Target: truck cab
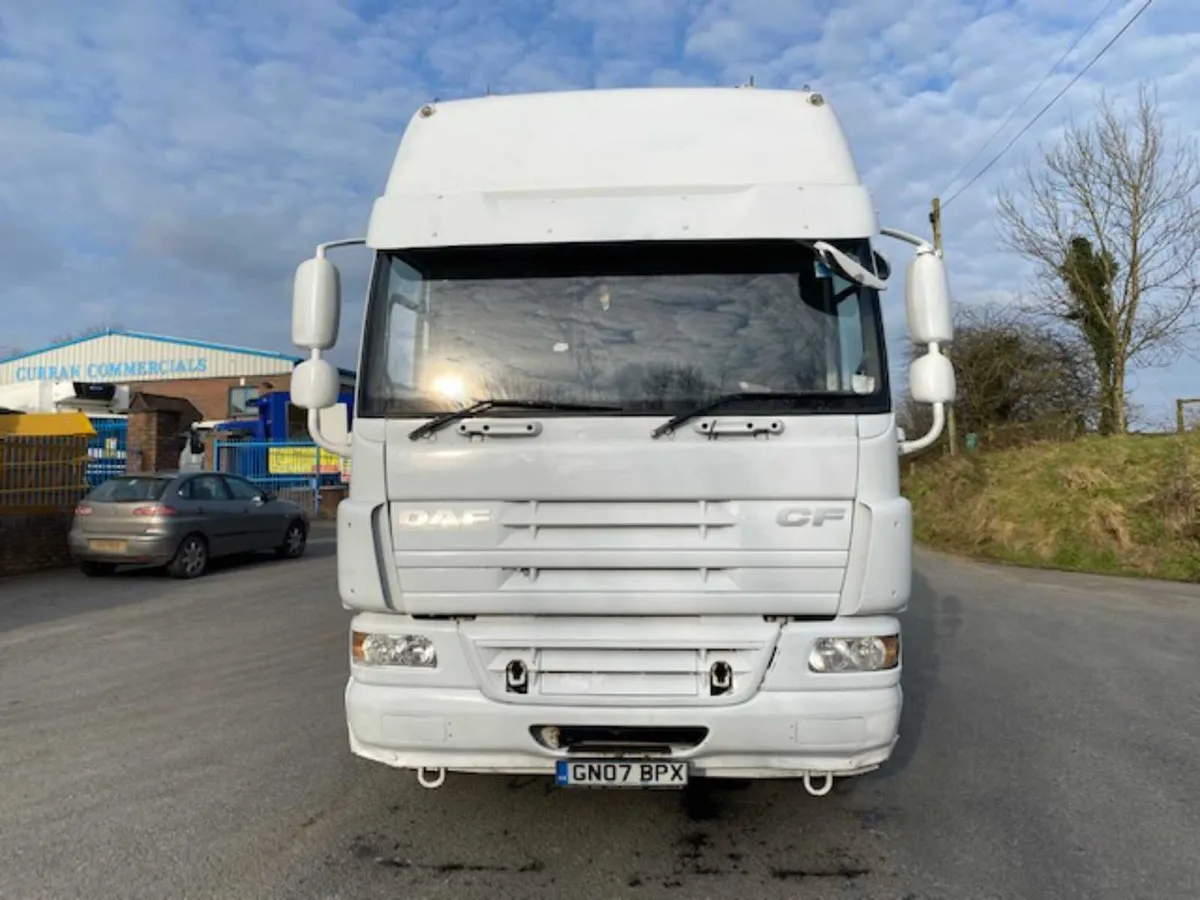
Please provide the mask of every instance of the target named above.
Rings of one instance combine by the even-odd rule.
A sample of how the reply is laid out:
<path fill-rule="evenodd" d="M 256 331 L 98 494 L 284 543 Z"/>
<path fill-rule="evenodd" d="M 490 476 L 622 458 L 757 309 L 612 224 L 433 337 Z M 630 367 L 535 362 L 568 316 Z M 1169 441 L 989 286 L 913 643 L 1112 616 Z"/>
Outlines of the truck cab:
<path fill-rule="evenodd" d="M 323 247 L 296 272 L 292 339 L 313 356 L 295 369 L 291 388 L 317 442 L 354 460 L 349 497 L 338 507 L 338 586 L 350 623 L 346 713 L 352 752 L 387 765 L 416 770 L 423 785 L 436 787 L 450 771 L 546 774 L 563 786 L 674 787 L 695 777 L 800 778 L 813 794 L 886 762 L 897 738 L 902 702 L 902 613 L 911 584 L 911 508 L 900 493 L 898 456 L 936 440 L 954 391 L 954 374 L 940 347 L 952 338 L 948 287 L 940 254 L 919 238 L 879 227 L 836 115 L 819 92 L 740 89 L 631 89 L 489 97 L 424 106 L 410 121 L 363 240 L 376 254 L 361 335 L 353 425 L 345 441 L 322 433 L 319 413 L 337 400 L 336 370 L 326 359 L 339 325 L 339 273 Z M 883 322 L 890 270 L 875 243 L 886 234 L 916 247 L 906 278 L 909 338 L 926 349 L 909 370 L 910 393 L 934 408 L 934 431 L 907 442 L 897 428 Z"/>

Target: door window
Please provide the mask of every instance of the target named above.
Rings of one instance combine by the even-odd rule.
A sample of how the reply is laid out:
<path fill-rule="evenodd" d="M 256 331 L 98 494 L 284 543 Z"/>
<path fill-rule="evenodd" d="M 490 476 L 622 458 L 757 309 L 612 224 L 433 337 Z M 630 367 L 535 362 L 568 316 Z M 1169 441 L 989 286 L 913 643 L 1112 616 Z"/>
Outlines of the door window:
<path fill-rule="evenodd" d="M 253 484 L 245 480 L 238 478 L 226 476 L 225 481 L 234 499 L 248 501 L 254 500 L 262 496 L 262 490 Z"/>
<path fill-rule="evenodd" d="M 188 480 L 182 487 L 180 492 L 184 499 L 196 501 L 223 501 L 231 499 L 229 492 L 221 478 L 214 475 L 202 475 Z"/>
<path fill-rule="evenodd" d="M 229 388 L 229 418 L 252 418 L 258 416 L 258 409 L 251 403 L 259 398 L 259 391 L 257 387 L 237 386 Z"/>

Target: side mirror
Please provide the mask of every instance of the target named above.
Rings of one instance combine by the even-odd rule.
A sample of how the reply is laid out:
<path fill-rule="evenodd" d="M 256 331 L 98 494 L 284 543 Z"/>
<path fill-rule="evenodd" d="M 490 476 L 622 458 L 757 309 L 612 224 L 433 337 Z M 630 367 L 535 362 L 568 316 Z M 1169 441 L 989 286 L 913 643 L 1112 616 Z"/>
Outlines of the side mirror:
<path fill-rule="evenodd" d="M 924 404 L 951 403 L 956 399 L 956 379 L 953 367 L 949 359 L 938 352 L 930 352 L 916 359 L 911 363 L 909 381 L 911 395 L 916 402 Z"/>
<path fill-rule="evenodd" d="M 202 455 L 205 451 L 205 447 L 203 438 L 197 430 L 191 430 L 188 436 L 188 445 L 189 453 L 193 455 Z"/>
<path fill-rule="evenodd" d="M 298 364 L 293 371 L 290 390 L 292 403 L 298 407 L 308 410 L 319 410 L 331 407 L 337 403 L 339 394 L 339 372 L 333 365 L 324 359 L 309 359 Z"/>
<path fill-rule="evenodd" d="M 303 262 L 297 269 L 294 280 L 292 320 L 292 337 L 294 345 L 309 350 L 324 350 L 332 348 L 336 342 L 339 328 L 340 308 L 340 274 L 335 265 L 324 257 L 314 257 Z"/>
<path fill-rule="evenodd" d="M 908 326 L 911 340 L 918 345 L 949 343 L 953 338 L 953 328 L 949 287 L 944 261 L 931 250 L 919 253 L 908 266 L 906 283 L 906 299 Z"/>

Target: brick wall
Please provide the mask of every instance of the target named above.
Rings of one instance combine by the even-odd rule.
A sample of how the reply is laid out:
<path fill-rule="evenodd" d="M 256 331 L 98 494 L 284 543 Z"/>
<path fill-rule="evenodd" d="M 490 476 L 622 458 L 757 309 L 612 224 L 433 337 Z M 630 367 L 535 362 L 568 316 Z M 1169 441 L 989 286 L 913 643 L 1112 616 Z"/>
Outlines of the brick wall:
<path fill-rule="evenodd" d="M 0 577 L 19 574 L 70 565 L 72 561 L 68 553 L 67 536 L 72 522 L 72 513 L 67 511 L 26 513 L 8 513 L 0 509 Z"/>
<path fill-rule="evenodd" d="M 176 412 L 136 410 L 130 412 L 128 418 L 127 446 L 128 472 L 150 472 L 178 469 L 181 452 L 186 441 L 182 435 L 190 424 Z"/>
<path fill-rule="evenodd" d="M 145 414 L 139 414 L 131 413 L 127 418 L 126 451 L 126 472 L 133 473 L 153 470 L 152 466 L 148 464 L 147 455 L 147 450 L 153 443 L 155 436 L 155 427 L 152 416 Z"/>
<path fill-rule="evenodd" d="M 204 419 L 226 419 L 229 415 L 229 392 L 232 387 L 244 386 L 258 388 L 260 395 L 273 391 L 290 391 L 291 374 L 256 377 L 248 377 L 244 379 L 239 378 L 183 379 L 171 381 L 154 381 L 130 384 L 131 393 L 141 392 L 190 400 L 201 413 Z"/>

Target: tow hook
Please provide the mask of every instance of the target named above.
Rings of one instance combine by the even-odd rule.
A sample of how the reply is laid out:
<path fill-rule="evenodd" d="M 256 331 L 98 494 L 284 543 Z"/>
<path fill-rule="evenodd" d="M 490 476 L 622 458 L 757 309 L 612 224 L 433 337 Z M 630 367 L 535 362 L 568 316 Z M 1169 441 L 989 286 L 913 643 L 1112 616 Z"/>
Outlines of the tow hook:
<path fill-rule="evenodd" d="M 834 775 L 830 772 L 820 773 L 806 772 L 803 777 L 803 783 L 806 790 L 811 796 L 825 796 L 832 790 L 834 783 Z M 823 779 L 819 787 L 814 782 L 814 775 L 817 780 Z"/>
<path fill-rule="evenodd" d="M 441 787 L 445 782 L 447 774 L 445 768 L 419 768 L 417 771 L 417 779 L 419 784 L 426 789 L 436 789 Z"/>

